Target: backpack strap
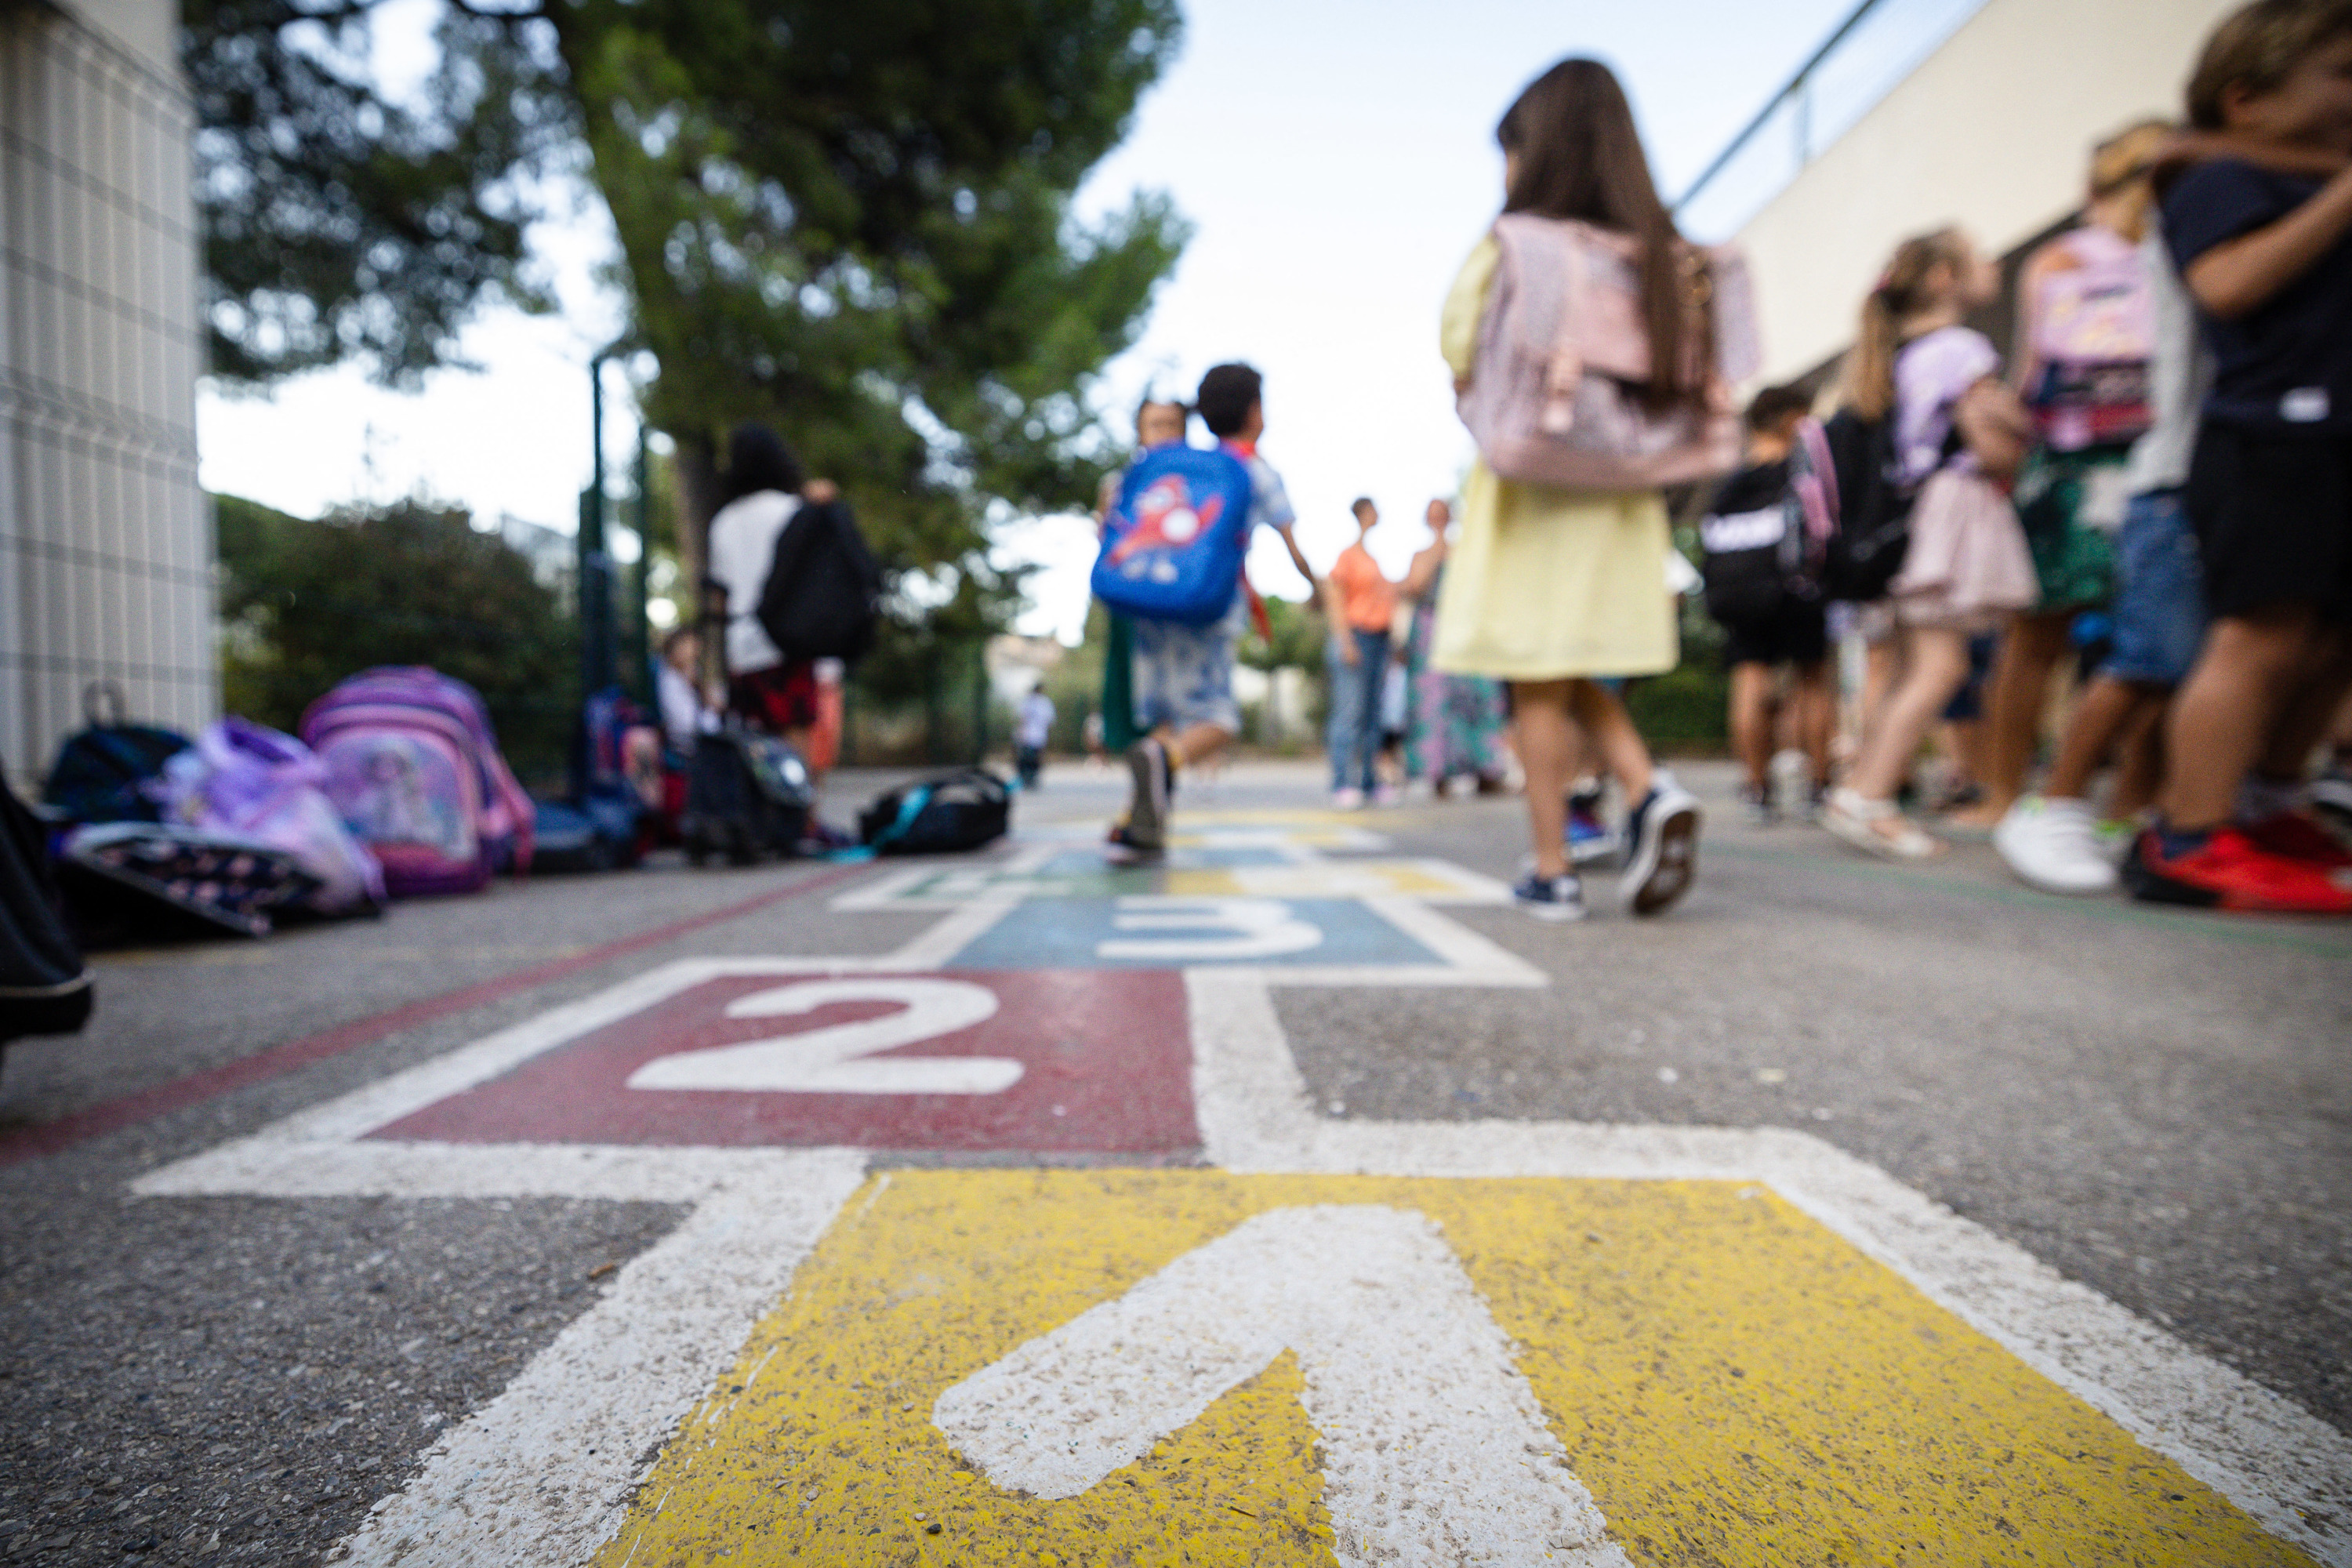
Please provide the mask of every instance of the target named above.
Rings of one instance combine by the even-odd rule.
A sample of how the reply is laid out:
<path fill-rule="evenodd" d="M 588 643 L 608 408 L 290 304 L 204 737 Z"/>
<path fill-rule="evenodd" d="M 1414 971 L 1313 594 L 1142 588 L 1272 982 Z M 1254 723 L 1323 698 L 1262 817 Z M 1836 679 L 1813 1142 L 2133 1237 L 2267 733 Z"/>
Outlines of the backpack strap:
<path fill-rule="evenodd" d="M 1582 236 L 1571 228 L 1565 250 L 1568 259 L 1559 324 L 1546 371 L 1546 400 L 1539 419 L 1539 428 L 1549 435 L 1565 437 L 1573 429 L 1577 393 L 1584 374 L 1584 354 L 1573 338 L 1578 304 L 1588 289 L 1590 263 Z"/>

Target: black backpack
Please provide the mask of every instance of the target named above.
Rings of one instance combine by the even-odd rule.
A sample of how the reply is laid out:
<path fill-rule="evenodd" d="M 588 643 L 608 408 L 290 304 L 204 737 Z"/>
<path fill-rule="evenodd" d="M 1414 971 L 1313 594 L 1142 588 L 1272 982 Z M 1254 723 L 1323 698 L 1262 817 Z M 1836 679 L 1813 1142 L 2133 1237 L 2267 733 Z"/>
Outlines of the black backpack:
<path fill-rule="evenodd" d="M 128 723 L 121 689 L 110 681 L 92 682 L 84 694 L 85 729 L 66 739 L 44 784 L 41 800 L 75 822 L 157 821 L 161 805 L 142 787 L 160 776 L 168 759 L 193 745 L 189 738 L 171 730 Z"/>
<path fill-rule="evenodd" d="M 1003 780 L 985 769 L 971 768 L 922 780 L 880 796 L 857 818 L 861 843 L 881 855 L 955 853 L 977 849 L 1008 832 L 1012 793 Z"/>
<path fill-rule="evenodd" d="M 789 662 L 830 657 L 852 663 L 870 648 L 878 617 L 882 574 L 845 501 L 802 504 L 778 537 L 771 569 L 755 612 L 757 620 Z"/>
<path fill-rule="evenodd" d="M 1836 524 L 1827 542 L 1822 576 L 1826 597 L 1854 603 L 1869 603 L 1884 597 L 1903 565 L 1910 545 L 1912 510 L 1923 481 L 1908 484 L 1900 481 L 1894 414 L 1867 421 L 1851 409 L 1843 409 L 1823 426 L 1822 433 L 1832 461 L 1829 510 Z M 1948 435 L 1939 456 L 1938 468 L 1965 447 L 1956 426 Z"/>
<path fill-rule="evenodd" d="M 1772 621 L 1793 601 L 1805 603 L 1817 596 L 1818 584 L 1808 578 L 1803 517 L 1790 502 L 1790 462 L 1785 460 L 1745 468 L 1723 481 L 1699 524 L 1705 602 L 1711 616 L 1727 625 L 1754 625 Z"/>
<path fill-rule="evenodd" d="M 63 1034 L 79 1030 L 92 1012 L 94 980 L 64 921 L 58 893 L 50 871 L 47 826 L 16 797 L 0 768 L 0 1041 L 29 1035 Z"/>

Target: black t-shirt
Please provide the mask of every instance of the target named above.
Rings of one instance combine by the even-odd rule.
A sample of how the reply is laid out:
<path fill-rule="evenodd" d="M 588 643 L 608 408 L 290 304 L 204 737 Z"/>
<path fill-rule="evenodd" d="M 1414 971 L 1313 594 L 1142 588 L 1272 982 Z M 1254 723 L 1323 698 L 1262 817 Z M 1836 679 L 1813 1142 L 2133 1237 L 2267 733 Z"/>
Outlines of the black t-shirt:
<path fill-rule="evenodd" d="M 2252 312 L 2230 321 L 2200 317 L 2217 360 L 2216 378 L 2204 414 L 2217 422 L 2271 433 L 2352 434 L 2352 234 L 2348 234 L 2307 270 Z M 2221 160 L 2200 164 L 2181 177 L 2162 201 L 2163 233 L 2176 262 L 2184 272 L 2205 251 L 2285 217 L 2319 190 L 2322 183 L 2308 177 L 2268 171 L 2242 162 Z"/>

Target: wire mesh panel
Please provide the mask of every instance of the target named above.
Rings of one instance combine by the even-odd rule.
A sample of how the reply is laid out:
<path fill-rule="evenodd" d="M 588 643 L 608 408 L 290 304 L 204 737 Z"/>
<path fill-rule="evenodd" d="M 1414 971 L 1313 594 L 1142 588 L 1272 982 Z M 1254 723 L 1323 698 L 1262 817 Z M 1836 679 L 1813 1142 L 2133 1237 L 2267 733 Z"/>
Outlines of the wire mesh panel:
<path fill-rule="evenodd" d="M 0 757 L 21 779 L 43 768 L 61 735 L 79 722 L 83 689 L 96 679 L 119 683 L 133 715 L 187 730 L 206 721 L 217 709 L 211 517 L 197 482 L 194 385 L 202 365 L 196 300 L 198 238 L 188 185 L 192 106 L 170 63 L 136 52 L 69 13 L 47 7 L 0 7 Z M 168 37 L 170 0 L 151 0 L 161 13 Z"/>

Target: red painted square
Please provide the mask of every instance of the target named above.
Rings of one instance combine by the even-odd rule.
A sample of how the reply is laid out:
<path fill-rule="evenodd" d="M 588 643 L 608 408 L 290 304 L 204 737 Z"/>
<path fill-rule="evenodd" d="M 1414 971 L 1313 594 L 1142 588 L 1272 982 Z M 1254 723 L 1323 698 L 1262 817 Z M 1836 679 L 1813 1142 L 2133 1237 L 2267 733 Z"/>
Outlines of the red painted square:
<path fill-rule="evenodd" d="M 583 1142 L 652 1145 L 784 1146 L 833 1145 L 919 1150 L 1173 1153 L 1196 1148 L 1187 1011 L 1181 975 L 1168 971 L 1028 971 L 908 975 L 719 977 L 535 1056 L 505 1075 L 376 1129 L 372 1138 L 467 1142 Z M 629 1088 L 633 1074 L 686 1070 L 737 1084 L 764 1077 L 804 1083 L 812 1057 L 865 1088 L 826 1093 L 772 1088 Z M 946 1078 L 1003 1079 L 1018 1063 L 1018 1079 L 993 1092 L 933 1092 L 923 1086 Z M 993 996 L 993 1016 L 918 1039 L 921 1027 L 967 1017 Z M 681 1054 L 780 1041 L 777 1048 L 681 1061 Z M 868 1080 L 910 1073 L 909 1091 L 871 1092 Z M 764 1010 L 761 1016 L 729 1016 L 729 1008 Z"/>

